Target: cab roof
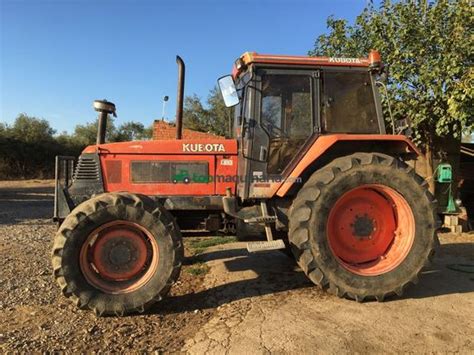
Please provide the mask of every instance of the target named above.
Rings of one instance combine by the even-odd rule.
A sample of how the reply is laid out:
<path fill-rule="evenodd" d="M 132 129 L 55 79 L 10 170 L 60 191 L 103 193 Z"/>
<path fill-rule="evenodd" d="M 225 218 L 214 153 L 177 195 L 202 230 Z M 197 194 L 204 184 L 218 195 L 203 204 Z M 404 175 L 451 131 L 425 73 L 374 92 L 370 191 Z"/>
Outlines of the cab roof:
<path fill-rule="evenodd" d="M 244 70 L 244 68 L 251 64 L 289 65 L 308 66 L 318 66 L 322 65 L 326 66 L 353 67 L 369 67 L 373 65 L 380 65 L 381 61 L 379 52 L 375 50 L 371 50 L 367 58 L 334 57 L 320 56 L 316 57 L 302 56 L 278 55 L 268 54 L 261 54 L 254 52 L 246 52 L 237 59 L 234 65 L 233 71 L 234 77 Z"/>

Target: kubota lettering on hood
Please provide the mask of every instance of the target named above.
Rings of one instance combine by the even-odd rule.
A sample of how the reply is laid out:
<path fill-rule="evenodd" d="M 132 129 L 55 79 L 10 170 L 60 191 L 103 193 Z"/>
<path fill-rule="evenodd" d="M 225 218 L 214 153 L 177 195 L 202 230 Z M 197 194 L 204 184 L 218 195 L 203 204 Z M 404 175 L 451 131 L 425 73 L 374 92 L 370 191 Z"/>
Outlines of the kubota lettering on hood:
<path fill-rule="evenodd" d="M 225 148 L 223 144 L 215 143 L 183 143 L 183 152 L 225 152 Z"/>

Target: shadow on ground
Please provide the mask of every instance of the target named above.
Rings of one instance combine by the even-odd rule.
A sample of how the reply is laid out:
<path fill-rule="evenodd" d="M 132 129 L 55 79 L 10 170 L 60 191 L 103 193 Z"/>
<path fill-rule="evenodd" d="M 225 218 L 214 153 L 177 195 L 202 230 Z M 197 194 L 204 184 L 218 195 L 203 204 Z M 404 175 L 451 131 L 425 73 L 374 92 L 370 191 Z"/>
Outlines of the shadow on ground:
<path fill-rule="evenodd" d="M 306 288 L 316 288 L 301 271 L 296 270 L 294 260 L 278 252 L 272 252 L 249 255 L 245 249 L 231 249 L 211 252 L 201 255 L 202 261 L 223 260 L 228 273 L 246 270 L 251 270 L 255 272 L 257 278 L 232 282 L 196 293 L 167 298 L 149 311 L 152 313 L 176 313 L 217 307 L 224 304 L 246 298 L 278 293 Z M 474 243 L 452 243 L 441 245 L 439 250 L 430 268 L 422 273 L 419 284 L 411 287 L 407 290 L 402 298 L 391 298 L 387 301 L 395 302 L 408 299 L 428 298 L 459 293 L 474 293 L 474 274 L 452 270 L 451 267 L 460 264 L 474 264 Z M 322 296 L 324 291 L 320 291 Z M 336 297 L 328 295 L 326 297 Z"/>
<path fill-rule="evenodd" d="M 13 187 L 0 187 L 0 224 L 15 224 L 24 222 L 33 219 L 52 219 L 54 198 L 54 188 L 49 186 L 39 187 L 27 187 L 23 188 Z M 38 224 L 36 220 L 34 224 Z"/>
<path fill-rule="evenodd" d="M 300 289 L 314 286 L 301 271 L 295 271 L 295 262 L 281 252 L 270 252 L 255 254 L 249 254 L 245 248 L 231 249 L 214 251 L 199 255 L 199 259 L 203 261 L 211 261 L 222 260 L 228 272 L 238 272 L 251 269 L 257 276 L 256 278 L 227 283 L 196 293 L 167 298 L 149 310 L 150 313 L 175 313 L 213 308 L 228 303 L 242 299 Z"/>
<path fill-rule="evenodd" d="M 441 245 L 438 252 L 435 256 L 432 264 L 427 270 L 422 272 L 419 284 L 407 290 L 403 298 L 423 298 L 439 296 L 460 293 L 474 293 L 474 274 L 460 270 L 464 269 L 459 265 L 474 265 L 474 243 L 451 243 Z"/>

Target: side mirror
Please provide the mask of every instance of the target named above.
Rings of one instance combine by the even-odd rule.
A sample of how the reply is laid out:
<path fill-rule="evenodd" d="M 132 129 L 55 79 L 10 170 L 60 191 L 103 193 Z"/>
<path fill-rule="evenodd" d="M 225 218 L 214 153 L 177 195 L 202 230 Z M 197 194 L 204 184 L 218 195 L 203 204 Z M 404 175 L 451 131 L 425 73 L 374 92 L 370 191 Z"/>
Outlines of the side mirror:
<path fill-rule="evenodd" d="M 234 82 L 234 81 L 231 75 L 227 75 L 222 77 L 218 79 L 218 84 L 226 107 L 232 107 L 236 105 L 240 102 Z"/>

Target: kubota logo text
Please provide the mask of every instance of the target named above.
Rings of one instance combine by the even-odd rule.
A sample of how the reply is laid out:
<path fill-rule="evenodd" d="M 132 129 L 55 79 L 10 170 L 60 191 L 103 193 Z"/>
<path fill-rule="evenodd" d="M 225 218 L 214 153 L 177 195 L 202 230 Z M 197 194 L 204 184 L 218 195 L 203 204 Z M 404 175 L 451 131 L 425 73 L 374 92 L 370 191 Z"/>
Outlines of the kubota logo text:
<path fill-rule="evenodd" d="M 225 149 L 223 144 L 213 143 L 209 143 L 205 144 L 201 143 L 183 143 L 183 152 L 225 152 Z"/>
<path fill-rule="evenodd" d="M 340 63 L 361 63 L 361 60 L 358 58 L 346 58 L 334 57 L 330 57 L 329 60 L 329 62 Z"/>

